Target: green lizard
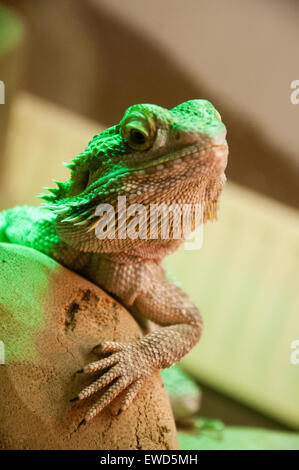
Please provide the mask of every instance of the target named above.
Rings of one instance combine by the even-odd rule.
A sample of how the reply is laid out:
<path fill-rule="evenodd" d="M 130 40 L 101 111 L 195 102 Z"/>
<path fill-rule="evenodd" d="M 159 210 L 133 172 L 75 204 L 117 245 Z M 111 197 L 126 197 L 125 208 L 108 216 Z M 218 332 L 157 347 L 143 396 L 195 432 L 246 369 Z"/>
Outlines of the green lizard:
<path fill-rule="evenodd" d="M 84 367 L 80 372 L 88 374 L 99 371 L 103 372 L 97 380 L 80 392 L 76 399 L 81 400 L 106 387 L 105 392 L 88 412 L 82 423 L 89 421 L 122 392 L 126 391 L 120 410 L 126 410 L 153 370 L 167 368 L 182 358 L 199 340 L 202 330 L 202 319 L 197 308 L 180 288 L 167 279 L 161 264 L 164 257 L 178 248 L 187 235 L 174 236 L 177 221 L 182 219 L 181 209 L 188 205 L 191 219 L 190 231 L 194 230 L 199 222 L 196 214 L 197 206 L 202 207 L 203 222 L 216 216 L 217 204 L 225 179 L 228 150 L 226 139 L 226 129 L 214 107 L 207 100 L 190 100 L 170 110 L 151 104 L 134 105 L 127 109 L 120 123 L 102 132 L 91 140 L 86 149 L 67 165 L 71 173 L 70 179 L 61 183 L 42 196 L 45 201 L 44 208 L 16 207 L 0 213 L 0 241 L 24 245 L 46 254 L 65 266 L 83 275 L 116 297 L 136 317 L 146 319 L 162 327 L 154 329 L 136 342 L 124 344 L 106 341 L 95 349 L 106 357 Z M 125 197 L 127 205 L 148 210 L 155 204 L 176 207 L 168 220 L 168 237 L 163 236 L 166 220 L 160 216 L 156 220 L 155 237 L 149 237 L 148 216 L 142 220 L 133 213 L 128 212 L 122 221 L 118 205 L 120 196 Z M 133 223 L 136 229 L 136 220 L 145 230 L 146 237 L 125 237 L 123 228 Z M 105 214 L 98 210 L 102 207 L 114 208 L 113 216 Z M 104 223 L 107 229 L 104 237 L 99 229 Z"/>

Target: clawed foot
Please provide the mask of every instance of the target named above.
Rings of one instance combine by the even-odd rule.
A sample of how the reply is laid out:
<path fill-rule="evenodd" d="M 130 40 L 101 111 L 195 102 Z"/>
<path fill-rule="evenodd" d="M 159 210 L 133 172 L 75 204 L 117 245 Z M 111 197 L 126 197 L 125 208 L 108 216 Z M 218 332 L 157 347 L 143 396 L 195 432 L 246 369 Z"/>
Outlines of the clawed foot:
<path fill-rule="evenodd" d="M 100 371 L 105 371 L 101 377 L 80 392 L 72 401 L 82 400 L 90 396 L 108 386 L 107 390 L 88 412 L 80 425 L 85 424 L 97 415 L 121 393 L 126 390 L 125 397 L 120 406 L 119 413 L 127 409 L 134 399 L 148 377 L 154 369 L 150 359 L 148 348 L 140 341 L 133 343 L 123 344 L 107 341 L 95 347 L 93 351 L 98 354 L 110 354 L 109 356 L 88 365 L 78 372 L 88 374 Z"/>

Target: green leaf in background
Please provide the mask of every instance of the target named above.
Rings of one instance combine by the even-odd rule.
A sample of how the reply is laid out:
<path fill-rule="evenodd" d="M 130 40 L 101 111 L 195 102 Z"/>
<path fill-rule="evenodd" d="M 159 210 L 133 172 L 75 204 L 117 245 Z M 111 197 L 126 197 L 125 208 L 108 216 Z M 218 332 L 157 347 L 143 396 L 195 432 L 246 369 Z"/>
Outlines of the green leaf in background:
<path fill-rule="evenodd" d="M 221 439 L 216 438 L 213 434 L 209 435 L 203 432 L 198 434 L 181 432 L 178 433 L 179 445 L 180 450 L 299 450 L 299 434 L 284 432 L 278 432 L 261 429 L 236 427 L 225 427 L 221 433 Z"/>
<path fill-rule="evenodd" d="M 21 20 L 13 12 L 6 8 L 0 5 L 0 55 L 7 52 L 13 47 L 22 39 L 23 35 L 23 25 Z"/>
<path fill-rule="evenodd" d="M 201 398 L 201 393 L 200 388 L 193 379 L 186 374 L 180 367 L 178 363 L 170 368 L 162 370 L 161 373 L 162 379 L 171 402 L 172 408 L 176 419 L 180 418 L 184 418 L 198 412 L 200 408 Z"/>

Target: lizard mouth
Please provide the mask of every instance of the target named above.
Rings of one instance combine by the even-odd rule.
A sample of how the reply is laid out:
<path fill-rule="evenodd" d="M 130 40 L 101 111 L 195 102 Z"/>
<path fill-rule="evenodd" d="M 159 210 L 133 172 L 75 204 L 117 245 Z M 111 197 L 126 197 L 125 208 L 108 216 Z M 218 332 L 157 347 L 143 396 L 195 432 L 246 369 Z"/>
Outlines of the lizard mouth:
<path fill-rule="evenodd" d="M 227 161 L 228 147 L 226 143 L 217 144 L 203 145 L 197 144 L 191 145 L 185 148 L 144 163 L 124 174 L 118 176 L 119 180 L 130 173 L 133 177 L 147 175 L 147 169 L 151 169 L 149 173 L 154 171 L 160 174 L 165 170 L 177 172 L 179 167 L 180 174 L 187 177 L 192 176 L 198 177 L 198 168 L 201 173 L 206 171 L 211 172 L 220 176 L 225 169 Z M 73 230 L 68 227 L 78 225 L 78 237 L 79 234 L 92 232 L 97 225 L 98 221 L 93 222 L 96 217 L 95 212 L 99 203 L 108 201 L 105 196 L 110 195 L 108 200 L 111 204 L 111 197 L 117 201 L 117 193 L 123 191 L 121 187 L 118 192 L 115 187 L 107 187 L 106 192 L 97 193 L 98 187 L 103 187 L 103 182 L 100 186 L 97 182 L 84 191 L 84 198 L 80 194 L 80 199 L 75 198 L 67 204 L 56 205 L 52 210 L 59 216 L 59 225 L 61 233 L 63 232 L 68 233 Z M 216 207 L 212 203 L 214 213 Z"/>
<path fill-rule="evenodd" d="M 224 171 L 227 163 L 228 147 L 226 143 L 205 145 L 197 143 L 176 151 L 148 161 L 136 166 L 128 171 L 119 173 L 117 179 L 121 180 L 123 178 L 130 175 L 137 177 L 147 176 L 145 174 L 156 172 L 160 174 L 164 171 L 178 171 L 178 167 L 182 169 L 180 173 L 186 176 L 196 174 L 196 168 L 202 171 L 211 171 L 220 174 Z M 61 222 L 85 222 L 83 216 L 88 220 L 94 217 L 94 211 L 98 201 L 99 194 L 96 190 L 100 187 L 102 189 L 106 182 L 107 186 L 106 192 L 101 191 L 101 196 L 109 194 L 111 191 L 110 183 L 114 181 L 107 178 L 99 182 L 95 182 L 90 186 L 86 188 L 84 192 L 80 194 L 80 198 L 74 198 L 67 204 L 58 204 L 56 203 L 54 207 L 50 207 L 55 213 L 61 217 Z M 116 189 L 113 187 L 113 194 L 116 194 Z"/>
<path fill-rule="evenodd" d="M 118 179 L 121 180 L 126 177 L 141 177 L 158 172 L 169 171 L 173 170 L 177 171 L 178 167 L 182 167 L 182 172 L 186 173 L 185 169 L 187 169 L 188 175 L 192 170 L 193 174 L 196 167 L 204 169 L 205 168 L 217 173 L 222 173 L 225 169 L 227 164 L 228 146 L 226 142 L 219 144 L 211 144 L 203 146 L 203 144 L 195 144 L 151 160 L 144 162 L 118 174 Z M 86 196 L 94 194 L 93 191 L 103 186 L 103 181 L 100 184 L 96 182 L 85 190 L 85 194 Z"/>
<path fill-rule="evenodd" d="M 186 147 L 177 151 L 149 161 L 141 164 L 132 169 L 131 173 L 139 175 L 146 174 L 146 170 L 154 167 L 160 170 L 179 164 L 184 161 L 185 163 L 195 160 L 205 163 L 212 160 L 213 165 L 221 167 L 220 169 L 224 170 L 226 166 L 228 151 L 228 145 L 224 143 L 222 144 L 211 144 L 203 147 L 202 144 L 197 144 Z"/>

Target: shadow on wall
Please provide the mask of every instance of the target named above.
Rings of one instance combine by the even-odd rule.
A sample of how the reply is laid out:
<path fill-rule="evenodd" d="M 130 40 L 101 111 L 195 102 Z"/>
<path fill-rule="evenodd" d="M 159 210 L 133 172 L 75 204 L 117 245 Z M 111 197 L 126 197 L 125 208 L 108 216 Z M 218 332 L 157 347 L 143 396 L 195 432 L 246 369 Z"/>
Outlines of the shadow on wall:
<path fill-rule="evenodd" d="M 208 87 L 199 80 L 195 83 L 168 55 L 155 44 L 128 26 L 125 20 L 119 21 L 107 13 L 104 9 L 95 8 L 90 1 L 70 0 L 34 1 L 6 0 L 6 3 L 21 11 L 29 26 L 29 38 L 25 85 L 30 91 L 108 125 L 113 124 L 119 120 L 126 107 L 137 102 L 153 102 L 170 108 L 182 101 L 198 97 L 210 99 L 220 111 L 228 128 L 228 139 L 230 147 L 230 159 L 227 174 L 230 179 L 295 207 L 299 207 L 298 192 L 298 171 L 289 155 L 277 147 L 264 137 L 254 123 L 248 122 L 244 113 L 229 106 L 226 100 L 211 94 Z"/>

